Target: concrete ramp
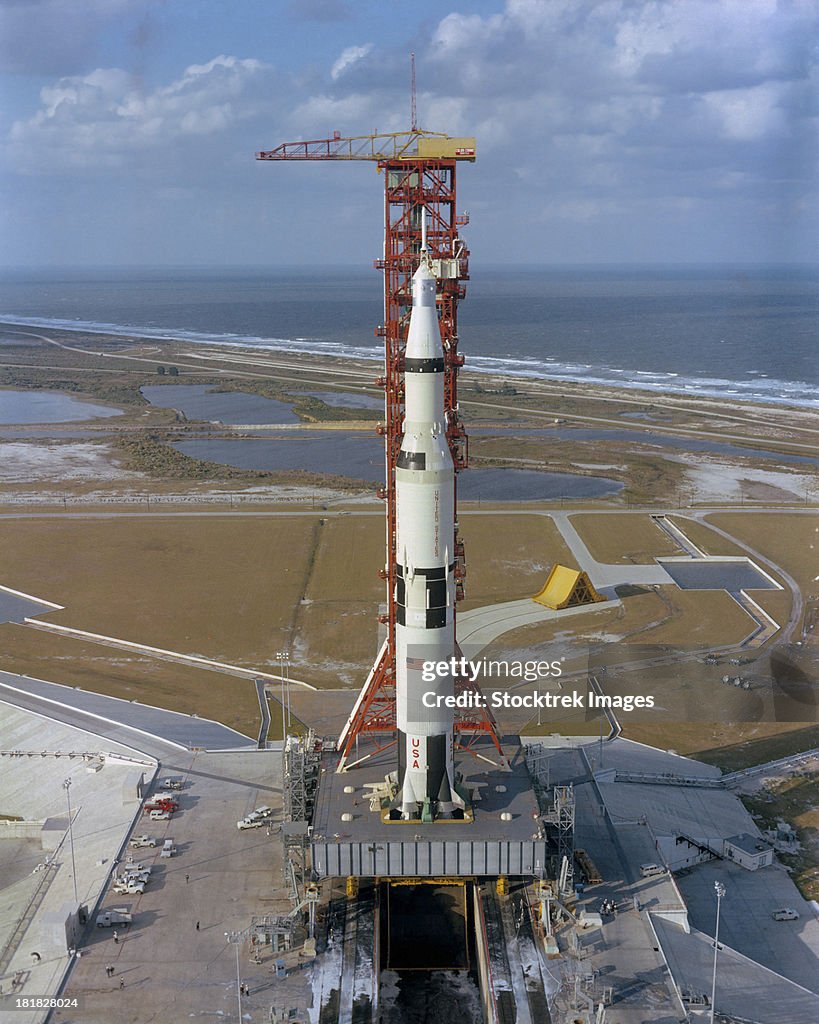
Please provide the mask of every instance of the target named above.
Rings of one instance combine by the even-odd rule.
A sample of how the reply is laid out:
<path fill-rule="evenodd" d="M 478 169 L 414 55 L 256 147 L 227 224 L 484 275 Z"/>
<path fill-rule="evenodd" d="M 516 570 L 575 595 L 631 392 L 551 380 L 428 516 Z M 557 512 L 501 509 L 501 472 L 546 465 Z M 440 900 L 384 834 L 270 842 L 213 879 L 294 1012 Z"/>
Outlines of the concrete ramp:
<path fill-rule="evenodd" d="M 718 957 L 718 979 L 715 1005 L 718 1013 L 764 1024 L 814 1024 L 819 1018 L 819 996 L 746 957 L 721 942 Z M 713 937 L 693 929 L 689 934 L 652 914 L 652 924 L 677 987 L 683 994 L 710 995 L 713 965 Z"/>

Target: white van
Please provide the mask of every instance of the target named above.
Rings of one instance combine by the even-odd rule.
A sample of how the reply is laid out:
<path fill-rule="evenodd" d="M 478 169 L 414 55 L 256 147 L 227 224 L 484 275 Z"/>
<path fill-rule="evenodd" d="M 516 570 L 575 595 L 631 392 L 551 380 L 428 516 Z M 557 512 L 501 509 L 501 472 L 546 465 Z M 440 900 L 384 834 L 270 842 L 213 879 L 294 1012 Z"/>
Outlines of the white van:
<path fill-rule="evenodd" d="M 170 858 L 178 851 L 174 843 L 173 839 L 166 839 L 160 852 L 160 858 Z"/>
<path fill-rule="evenodd" d="M 665 873 L 664 869 L 659 865 L 655 863 L 648 863 L 640 865 L 640 873 L 642 877 L 648 877 Z"/>

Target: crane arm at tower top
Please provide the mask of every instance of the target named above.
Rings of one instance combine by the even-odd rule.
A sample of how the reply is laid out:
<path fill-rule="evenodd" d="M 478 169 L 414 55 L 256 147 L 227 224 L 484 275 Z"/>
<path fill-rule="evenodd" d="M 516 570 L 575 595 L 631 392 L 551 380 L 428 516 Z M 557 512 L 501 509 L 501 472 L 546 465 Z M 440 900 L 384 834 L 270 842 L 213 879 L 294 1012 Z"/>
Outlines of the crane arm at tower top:
<path fill-rule="evenodd" d="M 364 160 L 373 161 L 435 159 L 453 160 L 474 162 L 476 158 L 476 145 L 474 137 L 451 137 L 445 134 L 416 129 L 410 131 L 391 133 L 378 133 L 354 137 L 342 137 L 339 132 L 329 139 L 283 143 L 271 151 L 261 151 L 256 154 L 257 160 Z"/>

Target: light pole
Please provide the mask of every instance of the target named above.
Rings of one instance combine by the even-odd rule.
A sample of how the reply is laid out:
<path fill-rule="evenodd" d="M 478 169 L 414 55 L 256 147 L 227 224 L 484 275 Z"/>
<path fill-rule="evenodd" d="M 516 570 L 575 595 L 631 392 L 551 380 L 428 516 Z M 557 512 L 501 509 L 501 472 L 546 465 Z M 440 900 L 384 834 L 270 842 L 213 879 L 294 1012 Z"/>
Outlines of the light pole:
<path fill-rule="evenodd" d="M 714 887 L 717 901 L 715 934 L 714 943 L 714 953 L 712 983 L 711 998 L 710 1024 L 714 1024 L 715 1020 L 715 1002 L 716 984 L 719 928 L 721 900 L 726 894 L 726 889 L 720 882 L 716 881 Z"/>
<path fill-rule="evenodd" d="M 291 725 L 291 691 L 289 673 L 290 666 L 289 655 L 289 650 L 283 651 L 284 657 L 284 672 L 286 683 L 287 724 L 289 729 Z"/>
<path fill-rule="evenodd" d="M 284 669 L 284 660 L 287 656 L 287 651 L 277 651 L 276 656 L 279 662 L 280 673 L 281 693 L 282 725 L 282 734 L 283 743 L 286 739 L 287 732 L 286 713 L 285 686 Z"/>
<path fill-rule="evenodd" d="M 238 1018 L 239 1024 L 241 1024 L 243 1018 L 242 1001 L 242 992 L 240 974 L 239 947 L 241 940 L 241 933 L 236 931 L 225 932 L 226 941 L 230 944 L 234 944 L 236 953 L 236 979 L 238 1010 Z"/>
<path fill-rule="evenodd" d="M 71 778 L 66 778 L 63 783 L 63 787 L 66 793 L 68 811 L 70 851 L 71 851 L 73 888 L 75 905 L 78 902 L 78 898 L 76 872 L 73 837 L 73 826 L 70 799 L 70 794 Z"/>

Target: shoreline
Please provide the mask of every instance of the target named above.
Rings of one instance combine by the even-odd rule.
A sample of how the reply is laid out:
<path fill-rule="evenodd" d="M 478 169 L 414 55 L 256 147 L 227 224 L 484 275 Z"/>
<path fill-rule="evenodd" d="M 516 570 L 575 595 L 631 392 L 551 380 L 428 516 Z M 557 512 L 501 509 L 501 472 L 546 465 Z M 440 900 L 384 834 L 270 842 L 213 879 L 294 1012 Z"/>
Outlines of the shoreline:
<path fill-rule="evenodd" d="M 488 378 L 500 378 L 514 383 L 611 390 L 617 394 L 635 392 L 640 396 L 708 401 L 805 412 L 819 411 L 819 399 L 785 397 L 781 395 L 742 394 L 742 389 L 756 384 L 757 380 L 736 381 L 720 378 L 683 377 L 671 371 L 648 371 L 582 364 L 591 374 L 573 373 L 564 369 L 578 364 L 555 362 L 552 374 L 548 361 L 537 363 L 530 358 L 509 356 L 487 357 L 466 352 L 465 373 Z M 47 318 L 22 317 L 18 319 L 0 319 L 0 328 L 15 334 L 42 332 L 106 339 L 115 344 L 189 346 L 205 349 L 209 346 L 241 358 L 273 356 L 329 363 L 333 361 L 369 365 L 383 362 L 383 349 L 378 346 L 346 346 L 342 343 L 312 339 L 263 339 L 236 336 L 235 341 L 225 337 L 180 329 L 176 335 L 144 328 L 135 330 L 119 325 L 69 324 Z M 775 380 L 784 389 L 793 386 L 800 392 L 814 394 L 818 389 L 808 381 Z M 772 380 L 761 373 L 758 380 Z"/>
<path fill-rule="evenodd" d="M 0 492 L 44 493 L 46 478 L 60 479 L 72 495 L 98 492 L 103 503 L 122 491 L 181 490 L 191 494 L 212 488 L 235 493 L 259 486 L 290 498 L 337 487 L 342 499 L 370 487 L 350 468 L 343 481 L 319 459 L 293 462 L 292 453 L 258 466 L 244 449 L 275 433 L 279 445 L 321 434 L 373 434 L 383 413 L 375 409 L 365 419 L 346 401 L 335 407 L 330 393 L 384 397 L 375 377 L 381 364 L 367 360 L 142 338 L 85 334 L 78 330 L 41 333 L 7 323 L 0 335 L 0 388 L 64 392 L 119 409 L 124 415 L 85 425 L 86 437 L 71 439 L 74 422 L 40 426 L 35 437 L 16 436 L 13 423 L 0 430 L 8 463 L 0 477 Z M 716 500 L 801 504 L 816 492 L 816 467 L 819 462 L 819 426 L 813 409 L 666 392 L 660 393 L 581 382 L 525 379 L 476 372 L 468 365 L 459 380 L 459 403 L 470 439 L 471 468 L 604 477 L 622 486 L 615 505 L 693 505 Z M 208 418 L 204 406 L 189 414 L 170 407 L 183 399 L 174 397 L 162 405 L 147 404 L 141 388 L 161 382 L 161 387 L 194 385 L 218 393 L 241 392 L 289 404 L 300 420 L 294 423 L 219 422 Z M 230 450 L 176 447 L 185 440 L 240 445 Z M 563 500 L 574 493 L 554 487 L 543 494 Z M 532 494 L 506 500 L 539 500 Z"/>

